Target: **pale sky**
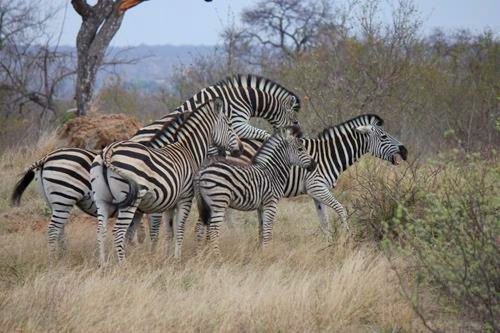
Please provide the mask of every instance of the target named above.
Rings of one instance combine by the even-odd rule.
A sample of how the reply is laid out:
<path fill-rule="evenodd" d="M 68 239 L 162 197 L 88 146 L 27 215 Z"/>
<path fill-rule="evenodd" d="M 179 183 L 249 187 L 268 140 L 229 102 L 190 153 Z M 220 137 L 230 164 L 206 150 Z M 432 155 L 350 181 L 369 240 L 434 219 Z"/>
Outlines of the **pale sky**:
<path fill-rule="evenodd" d="M 184 45 L 214 45 L 220 41 L 219 35 L 224 25 L 234 19 L 238 20 L 242 8 L 250 6 L 259 1 L 253 0 L 214 0 L 210 3 L 199 0 L 151 0 L 133 8 L 127 12 L 121 27 L 111 44 L 117 46 L 133 46 L 142 44 L 155 45 L 161 44 Z M 477 32 L 482 31 L 488 27 L 500 34 L 500 0 L 415 0 L 425 19 L 424 26 L 424 32 L 438 27 L 450 30 L 461 28 L 468 28 Z M 74 11 L 68 0 L 49 0 L 61 8 L 53 29 L 58 32 L 63 25 L 60 44 L 65 45 L 74 45 L 76 36 L 80 23 L 80 18 Z"/>

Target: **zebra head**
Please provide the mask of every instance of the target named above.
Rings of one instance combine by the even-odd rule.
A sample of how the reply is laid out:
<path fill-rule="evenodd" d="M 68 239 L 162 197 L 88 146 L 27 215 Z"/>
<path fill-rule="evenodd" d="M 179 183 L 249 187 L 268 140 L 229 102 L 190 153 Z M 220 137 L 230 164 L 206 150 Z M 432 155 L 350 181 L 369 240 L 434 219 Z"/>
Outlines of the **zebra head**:
<path fill-rule="evenodd" d="M 289 126 L 285 128 L 284 137 L 287 142 L 286 148 L 286 152 L 288 156 L 291 166 L 298 166 L 304 168 L 308 171 L 313 171 L 316 167 L 316 162 L 311 155 L 309 155 L 302 141 L 303 135 L 298 126 Z"/>
<path fill-rule="evenodd" d="M 230 125 L 229 119 L 231 118 L 231 115 L 228 116 L 224 111 L 224 107 L 223 102 L 220 98 L 216 98 L 209 104 L 213 104 L 213 109 L 217 117 L 217 118 L 214 130 L 212 134 L 213 144 L 217 147 L 225 150 L 230 152 L 232 156 L 238 157 L 241 153 L 243 151 L 243 147 L 239 138 L 233 129 Z"/>
<path fill-rule="evenodd" d="M 297 115 L 300 108 L 300 102 L 298 98 L 290 93 L 288 93 L 279 100 L 276 106 L 279 112 L 275 112 L 275 118 L 270 121 L 274 128 L 280 128 L 293 125 L 294 126 L 298 126 L 298 120 Z"/>
<path fill-rule="evenodd" d="M 391 162 L 394 165 L 399 165 L 402 160 L 407 160 L 407 150 L 404 145 L 395 138 L 386 132 L 382 127 L 383 121 L 377 117 L 375 123 L 358 126 L 355 131 L 367 136 L 367 144 L 368 152 L 374 156 Z"/>

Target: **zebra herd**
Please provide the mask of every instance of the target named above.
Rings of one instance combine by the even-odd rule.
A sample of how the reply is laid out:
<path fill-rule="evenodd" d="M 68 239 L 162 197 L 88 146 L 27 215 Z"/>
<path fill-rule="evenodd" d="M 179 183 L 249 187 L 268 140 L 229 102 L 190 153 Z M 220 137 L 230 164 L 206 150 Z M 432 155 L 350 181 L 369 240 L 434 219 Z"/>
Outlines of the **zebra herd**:
<path fill-rule="evenodd" d="M 106 262 L 105 246 L 108 218 L 116 217 L 113 233 L 115 248 L 119 262 L 124 261 L 126 240 L 130 238 L 143 214 L 149 214 L 150 236 L 154 247 L 158 239 L 158 231 L 164 213 L 169 244 L 175 238 L 175 257 L 180 259 L 186 219 L 195 198 L 200 215 L 195 231 L 198 247 L 207 239 L 214 254 L 219 256 L 218 243 L 219 225 L 223 221 L 228 208 L 258 211 L 259 233 L 262 247 L 270 241 L 279 198 L 308 194 L 313 198 L 322 228 L 328 228 L 329 222 L 326 206 L 333 208 L 347 228 L 347 213 L 329 190 L 334 187 L 341 172 L 354 163 L 364 154 L 370 154 L 396 165 L 407 157 L 407 149 L 383 129 L 383 120 L 377 115 L 365 114 L 324 130 L 317 138 L 304 138 L 296 121 L 301 102 L 296 95 L 276 82 L 256 75 L 235 75 L 206 88 L 196 94 L 171 113 L 141 129 L 129 140 L 112 143 L 100 152 L 76 148 L 64 148 L 51 152 L 30 166 L 16 185 L 12 195 L 12 204 L 19 204 L 21 196 L 34 177 L 52 213 L 48 229 L 49 256 L 51 260 L 65 248 L 64 228 L 68 221 L 71 209 L 76 205 L 84 212 L 98 218 L 97 234 L 100 265 Z M 266 119 L 274 128 L 273 134 L 250 125 L 248 121 L 252 116 Z"/>

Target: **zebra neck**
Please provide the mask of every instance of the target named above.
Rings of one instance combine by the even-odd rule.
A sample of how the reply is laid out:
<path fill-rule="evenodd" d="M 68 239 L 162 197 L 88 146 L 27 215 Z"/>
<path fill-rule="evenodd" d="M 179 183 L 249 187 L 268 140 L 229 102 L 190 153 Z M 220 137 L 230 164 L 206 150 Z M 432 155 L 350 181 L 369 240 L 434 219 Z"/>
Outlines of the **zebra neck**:
<path fill-rule="evenodd" d="M 345 171 L 349 167 L 358 161 L 362 156 L 368 152 L 368 143 L 367 136 L 361 134 L 355 131 L 353 126 L 349 124 L 335 127 L 330 130 L 328 135 L 318 139 L 308 139 L 304 141 L 307 149 L 315 158 L 318 163 L 322 165 L 323 169 L 333 178 L 332 181 L 337 179 L 341 172 Z"/>
<path fill-rule="evenodd" d="M 290 170 L 290 164 L 285 145 L 285 141 L 281 138 L 273 136 L 261 147 L 253 159 L 253 163 L 259 168 L 263 169 L 266 173 L 270 175 L 272 180 L 284 185 L 288 177 Z"/>
<path fill-rule="evenodd" d="M 201 109 L 196 112 L 193 112 L 189 118 L 181 125 L 175 135 L 176 139 L 176 144 L 185 148 L 192 153 L 193 159 L 196 166 L 200 166 L 207 156 L 209 148 L 212 144 L 212 135 L 216 122 L 216 117 L 211 110 L 205 110 Z"/>

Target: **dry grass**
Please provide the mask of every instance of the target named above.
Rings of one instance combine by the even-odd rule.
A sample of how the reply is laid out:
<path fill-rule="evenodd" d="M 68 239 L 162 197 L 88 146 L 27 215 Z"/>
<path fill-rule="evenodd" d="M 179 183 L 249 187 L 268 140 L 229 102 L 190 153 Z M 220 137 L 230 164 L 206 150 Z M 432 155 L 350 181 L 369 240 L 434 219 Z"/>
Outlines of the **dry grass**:
<path fill-rule="evenodd" d="M 419 331 L 423 329 L 408 304 L 400 294 L 397 280 L 384 256 L 369 243 L 357 244 L 345 234 L 338 236 L 336 243 L 330 246 L 318 234 L 316 218 L 312 204 L 305 198 L 282 203 L 272 247 L 264 253 L 258 250 L 254 214 L 234 214 L 235 229 L 225 229 L 220 240 L 224 259 L 221 265 L 214 265 L 210 259 L 194 255 L 193 228 L 196 211 L 191 214 L 182 262 L 166 259 L 161 249 L 150 255 L 148 243 L 129 248 L 127 264 L 120 266 L 113 264 L 99 271 L 95 254 L 95 228 L 90 219 L 78 214 L 66 230 L 68 238 L 68 252 L 53 268 L 47 266 L 44 205 L 34 189 L 30 188 L 20 208 L 7 208 L 7 199 L 17 174 L 36 156 L 32 151 L 5 154 L 0 160 L 1 195 L 0 202 L 0 331 L 229 331 L 347 331 L 360 332 L 399 331 Z"/>

